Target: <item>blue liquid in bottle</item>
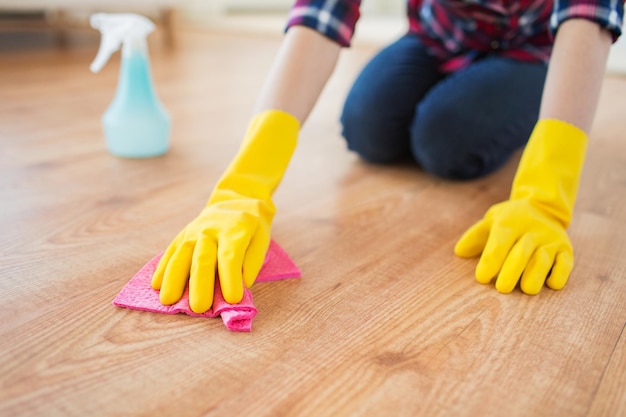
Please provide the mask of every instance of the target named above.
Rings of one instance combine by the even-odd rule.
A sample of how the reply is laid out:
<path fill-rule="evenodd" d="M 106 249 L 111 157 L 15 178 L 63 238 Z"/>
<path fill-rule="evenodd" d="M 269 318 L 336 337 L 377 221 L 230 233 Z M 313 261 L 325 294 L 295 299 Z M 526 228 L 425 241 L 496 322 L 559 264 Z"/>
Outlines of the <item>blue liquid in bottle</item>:
<path fill-rule="evenodd" d="M 113 155 L 129 158 L 148 158 L 165 154 L 169 147 L 170 123 L 170 116 L 157 97 L 152 84 L 148 56 L 143 50 L 139 49 L 123 50 L 119 81 L 115 97 L 103 116 L 102 120 L 108 149 Z"/>

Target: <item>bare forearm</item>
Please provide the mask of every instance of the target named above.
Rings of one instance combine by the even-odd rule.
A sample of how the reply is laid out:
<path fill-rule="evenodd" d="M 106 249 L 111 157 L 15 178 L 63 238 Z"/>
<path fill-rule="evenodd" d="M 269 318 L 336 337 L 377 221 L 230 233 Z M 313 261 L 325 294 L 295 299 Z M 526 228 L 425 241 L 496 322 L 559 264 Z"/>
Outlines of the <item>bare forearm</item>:
<path fill-rule="evenodd" d="M 540 119 L 558 119 L 572 124 L 589 133 L 593 121 L 605 69 L 606 62 L 611 42 L 611 34 L 594 23 L 581 19 L 573 19 L 563 23 L 557 34 L 546 80 L 540 112 Z"/>
<path fill-rule="evenodd" d="M 307 118 L 331 74 L 336 64 L 341 47 L 317 32 L 306 27 L 294 26 L 287 32 L 277 57 L 261 92 L 256 108 L 255 113 L 271 109 L 280 110 L 290 113 L 303 123 Z"/>

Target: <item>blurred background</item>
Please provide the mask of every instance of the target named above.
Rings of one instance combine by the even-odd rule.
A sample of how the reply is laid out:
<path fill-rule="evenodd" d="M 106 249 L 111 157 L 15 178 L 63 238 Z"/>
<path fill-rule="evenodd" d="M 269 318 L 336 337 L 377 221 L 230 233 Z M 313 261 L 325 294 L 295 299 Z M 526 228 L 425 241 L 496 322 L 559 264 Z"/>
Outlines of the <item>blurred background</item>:
<path fill-rule="evenodd" d="M 230 31 L 242 33 L 280 33 L 284 28 L 288 11 L 294 0 L 0 0 L 0 51 L 15 50 L 37 46 L 48 46 L 67 47 L 86 42 L 93 42 L 98 39 L 98 33 L 89 27 L 89 16 L 96 12 L 130 12 L 143 14 L 157 23 L 159 36 L 167 46 L 176 46 L 176 34 L 183 30 L 200 30 L 204 29 Z M 405 7 L 404 0 L 368 0 L 362 7 L 362 17 L 357 28 L 357 42 L 385 42 L 406 31 L 406 23 L 403 15 Z"/>
<path fill-rule="evenodd" d="M 242 33 L 278 33 L 284 28 L 287 13 L 294 0 L 0 0 L 0 52 L 8 50 L 13 51 L 31 47 L 66 47 L 86 42 L 97 42 L 99 34 L 88 26 L 88 16 L 95 12 L 133 12 L 143 14 L 153 19 L 159 26 L 159 36 L 164 44 L 173 48 L 176 44 L 176 36 L 179 31 L 189 29 L 205 29 L 234 31 Z M 404 16 L 405 0 L 363 0 L 362 5 L 362 17 L 357 26 L 355 43 L 365 42 L 383 44 L 395 38 L 407 29 Z M 609 72 L 626 73 L 626 36 L 619 40 L 612 49 L 608 65 Z"/>

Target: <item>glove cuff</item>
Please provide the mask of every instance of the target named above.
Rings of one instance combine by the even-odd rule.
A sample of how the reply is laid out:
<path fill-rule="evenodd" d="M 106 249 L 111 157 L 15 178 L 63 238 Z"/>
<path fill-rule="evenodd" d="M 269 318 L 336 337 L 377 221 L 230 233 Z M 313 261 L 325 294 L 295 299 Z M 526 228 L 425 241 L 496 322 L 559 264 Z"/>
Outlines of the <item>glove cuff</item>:
<path fill-rule="evenodd" d="M 547 119 L 542 119 L 536 125 L 521 158 L 511 191 L 511 199 L 528 199 L 536 206 L 547 212 L 555 218 L 566 228 L 570 223 L 584 160 L 587 142 L 587 136 L 584 131 L 568 123 L 559 120 Z"/>
<path fill-rule="evenodd" d="M 248 127 L 247 132 L 238 153 L 218 183 L 210 199 L 209 204 L 231 193 L 268 201 L 280 182 L 296 147 L 300 123 L 295 117 L 288 113 L 277 110 L 269 110 L 258 114 L 251 121 Z"/>

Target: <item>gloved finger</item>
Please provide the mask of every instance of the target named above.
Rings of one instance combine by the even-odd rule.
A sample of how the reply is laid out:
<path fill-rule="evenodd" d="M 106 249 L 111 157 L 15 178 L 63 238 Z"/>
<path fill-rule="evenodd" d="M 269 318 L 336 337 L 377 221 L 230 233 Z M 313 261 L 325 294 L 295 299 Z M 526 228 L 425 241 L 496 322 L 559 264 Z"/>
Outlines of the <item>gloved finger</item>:
<path fill-rule="evenodd" d="M 263 265 L 270 243 L 270 235 L 264 228 L 259 228 L 253 236 L 251 240 L 243 262 L 243 281 L 247 288 L 251 287 L 255 281 Z"/>
<path fill-rule="evenodd" d="M 159 297 L 162 304 L 169 305 L 176 303 L 182 296 L 188 280 L 195 243 L 194 241 L 188 241 L 181 244 L 170 259 L 165 270 L 162 283 Z"/>
<path fill-rule="evenodd" d="M 509 293 L 513 291 L 536 248 L 535 242 L 531 235 L 527 234 L 516 242 L 511 250 L 506 257 L 496 281 L 495 288 L 501 293 Z"/>
<path fill-rule="evenodd" d="M 519 235 L 512 230 L 504 227 L 492 227 L 486 244 L 476 268 L 476 279 L 480 282 L 486 284 L 490 282 L 498 273 L 501 269 L 503 264 L 516 240 Z"/>
<path fill-rule="evenodd" d="M 215 287 L 215 274 L 217 259 L 217 243 L 211 236 L 205 236 L 197 242 L 193 255 L 189 283 L 189 307 L 196 313 L 200 314 L 204 313 L 210 309 L 213 303 Z"/>
<path fill-rule="evenodd" d="M 182 231 L 170 244 L 160 259 L 152 278 L 151 283 L 152 288 L 156 290 L 160 290 L 162 285 L 163 278 L 165 270 L 171 258 L 180 244 L 182 240 Z"/>
<path fill-rule="evenodd" d="M 541 290 L 553 264 L 556 252 L 555 250 L 546 246 L 538 248 L 530 259 L 527 266 L 522 275 L 520 286 L 523 292 L 530 295 L 538 294 Z"/>
<path fill-rule="evenodd" d="M 217 256 L 219 278 L 223 295 L 225 301 L 231 304 L 237 304 L 243 299 L 243 281 L 242 270 L 244 257 L 250 243 L 252 233 L 256 227 L 253 223 L 244 221 L 237 225 L 220 239 L 218 243 Z"/>
<path fill-rule="evenodd" d="M 546 283 L 551 288 L 555 290 L 559 290 L 563 288 L 567 282 L 570 274 L 573 268 L 573 255 L 568 251 L 562 251 L 557 254 L 555 262 L 550 275 Z"/>
<path fill-rule="evenodd" d="M 479 255 L 483 250 L 488 238 L 491 224 L 491 222 L 484 219 L 476 223 L 467 230 L 457 242 L 454 249 L 455 255 L 462 257 L 474 257 Z"/>

